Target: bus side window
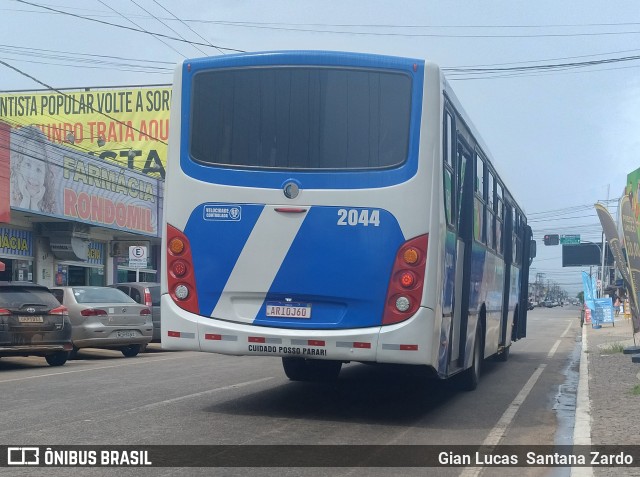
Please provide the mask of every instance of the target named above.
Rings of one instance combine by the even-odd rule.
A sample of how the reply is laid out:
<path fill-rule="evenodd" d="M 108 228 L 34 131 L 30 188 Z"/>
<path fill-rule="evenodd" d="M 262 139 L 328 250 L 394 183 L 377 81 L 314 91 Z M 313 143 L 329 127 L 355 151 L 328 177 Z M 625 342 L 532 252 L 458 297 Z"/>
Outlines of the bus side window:
<path fill-rule="evenodd" d="M 484 220 L 485 211 L 484 210 L 484 187 L 485 189 L 484 168 L 485 164 L 481 156 L 477 155 L 476 156 L 475 194 L 474 203 L 474 222 L 473 229 L 474 239 L 479 242 L 485 243 Z"/>
<path fill-rule="evenodd" d="M 444 149 L 443 153 L 444 165 L 444 201 L 446 221 L 449 226 L 453 226 L 455 222 L 454 214 L 456 209 L 455 204 L 455 198 L 454 191 L 455 191 L 453 154 L 454 155 L 453 146 L 453 120 L 449 112 L 445 110 L 444 139 Z"/>
<path fill-rule="evenodd" d="M 464 153 L 464 149 L 458 144 L 456 178 L 458 186 L 456 198 L 457 204 L 458 231 L 461 229 L 462 215 L 463 193 L 466 179 L 466 170 L 467 164 L 470 160 L 469 155 Z"/>
<path fill-rule="evenodd" d="M 495 182 L 493 173 L 490 171 L 487 172 L 486 207 L 486 242 L 488 247 L 495 250 L 495 238 L 494 234 L 495 224 L 494 199 L 494 190 Z"/>
<path fill-rule="evenodd" d="M 496 231 L 495 229 L 496 237 L 496 248 L 499 255 L 503 255 L 504 251 L 503 234 L 504 236 L 504 208 L 503 189 L 501 184 L 497 182 L 496 187 Z"/>

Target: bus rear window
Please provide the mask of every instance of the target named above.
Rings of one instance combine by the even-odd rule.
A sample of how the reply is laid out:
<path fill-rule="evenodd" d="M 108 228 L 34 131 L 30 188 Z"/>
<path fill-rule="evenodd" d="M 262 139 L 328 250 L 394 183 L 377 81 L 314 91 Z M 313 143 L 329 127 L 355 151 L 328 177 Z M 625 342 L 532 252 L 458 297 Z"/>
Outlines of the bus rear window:
<path fill-rule="evenodd" d="M 350 170 L 388 168 L 405 162 L 408 152 L 411 97 L 411 77 L 403 72 L 325 67 L 274 67 L 215 70 L 198 73 L 193 78 L 190 118 L 191 135 L 189 145 L 191 157 L 198 163 L 246 168 Z"/>

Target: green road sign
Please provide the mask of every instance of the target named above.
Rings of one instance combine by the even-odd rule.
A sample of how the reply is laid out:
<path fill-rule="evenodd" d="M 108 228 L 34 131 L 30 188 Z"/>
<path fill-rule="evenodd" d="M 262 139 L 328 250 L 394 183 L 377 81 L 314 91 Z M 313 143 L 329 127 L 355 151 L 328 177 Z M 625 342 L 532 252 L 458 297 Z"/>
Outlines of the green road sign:
<path fill-rule="evenodd" d="M 580 235 L 561 235 L 560 239 L 560 243 L 563 244 L 581 244 Z"/>

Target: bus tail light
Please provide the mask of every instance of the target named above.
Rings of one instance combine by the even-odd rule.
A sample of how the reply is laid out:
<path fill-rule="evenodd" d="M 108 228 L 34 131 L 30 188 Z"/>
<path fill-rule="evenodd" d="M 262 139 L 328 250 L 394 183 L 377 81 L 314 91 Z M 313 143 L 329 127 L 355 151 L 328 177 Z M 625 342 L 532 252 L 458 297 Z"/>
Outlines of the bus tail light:
<path fill-rule="evenodd" d="M 170 295 L 174 301 L 180 308 L 193 313 L 199 313 L 197 295 L 195 285 L 195 277 L 193 271 L 193 261 L 189 241 L 185 235 L 173 226 L 167 224 L 167 252 L 166 250 L 168 289 Z"/>
<path fill-rule="evenodd" d="M 382 323 L 384 325 L 393 324 L 406 320 L 416 312 L 421 302 L 425 273 L 426 257 L 428 245 L 428 233 L 405 242 L 398 250 L 394 264 L 388 289 Z"/>

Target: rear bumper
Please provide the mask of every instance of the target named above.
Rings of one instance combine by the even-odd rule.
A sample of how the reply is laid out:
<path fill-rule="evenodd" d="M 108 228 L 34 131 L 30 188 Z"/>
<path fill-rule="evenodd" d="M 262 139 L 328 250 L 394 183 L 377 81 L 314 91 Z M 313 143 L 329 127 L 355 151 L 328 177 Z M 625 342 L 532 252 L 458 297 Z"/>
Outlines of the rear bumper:
<path fill-rule="evenodd" d="M 286 329 L 235 323 L 190 313 L 178 307 L 168 295 L 164 294 L 162 298 L 162 348 L 170 350 L 190 350 L 235 355 L 290 357 L 333 360 L 426 365 L 433 366 L 437 361 L 437 348 L 434 359 L 434 314 L 432 309 L 422 308 L 410 319 L 394 325 L 352 329 L 328 330 Z"/>
<path fill-rule="evenodd" d="M 73 345 L 79 348 L 85 348 L 89 347 L 96 348 L 107 348 L 122 347 L 130 345 L 139 344 L 143 345 L 151 342 L 152 336 L 149 334 L 145 336 L 138 336 L 131 338 L 121 338 L 99 337 L 79 339 L 73 339 Z"/>
<path fill-rule="evenodd" d="M 94 323 L 89 326 L 81 327 L 73 327 L 72 339 L 73 345 L 79 348 L 85 348 L 89 347 L 96 348 L 114 348 L 137 344 L 143 345 L 148 343 L 152 340 L 153 334 L 153 324 L 149 322 L 143 326 L 139 325 L 131 326 L 124 325 L 120 326 L 99 326 Z M 131 337 L 118 336 L 118 332 L 135 332 L 137 336 Z"/>
<path fill-rule="evenodd" d="M 72 350 L 72 343 L 68 341 L 64 343 L 57 343 L 33 345 L 15 345 L 15 346 L 0 344 L 0 355 L 5 356 L 16 356 L 35 355 L 42 356 L 58 352 L 65 351 L 67 352 Z"/>

